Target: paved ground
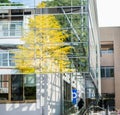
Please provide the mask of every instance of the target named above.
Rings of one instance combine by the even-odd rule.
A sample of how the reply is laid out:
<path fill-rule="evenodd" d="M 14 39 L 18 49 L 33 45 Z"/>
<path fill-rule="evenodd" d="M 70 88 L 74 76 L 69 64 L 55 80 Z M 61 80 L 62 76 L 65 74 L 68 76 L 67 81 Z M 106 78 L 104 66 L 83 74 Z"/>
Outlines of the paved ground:
<path fill-rule="evenodd" d="M 95 113 L 91 112 L 92 113 L 88 115 L 120 115 L 115 112 L 110 112 L 106 113 L 105 111 L 102 111 L 100 112 Z"/>
<path fill-rule="evenodd" d="M 92 112 L 86 115 L 119 115 L 120 115 L 120 114 L 118 114 L 118 113 L 114 111 L 112 112 L 108 111 L 108 113 L 105 112 L 107 111 L 102 111 L 98 112 L 94 113 L 96 112 L 90 111 Z M 78 110 L 76 113 L 72 113 L 68 115 L 80 115 Z"/>

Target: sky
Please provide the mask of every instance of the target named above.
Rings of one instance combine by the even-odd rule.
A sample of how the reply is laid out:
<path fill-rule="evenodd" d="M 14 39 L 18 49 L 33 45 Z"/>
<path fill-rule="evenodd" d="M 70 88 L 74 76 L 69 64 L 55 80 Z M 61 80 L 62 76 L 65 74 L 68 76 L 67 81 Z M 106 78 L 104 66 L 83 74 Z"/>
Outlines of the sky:
<path fill-rule="evenodd" d="M 41 3 L 39 2 L 43 0 L 11 0 L 9 1 L 16 2 L 17 2 L 25 4 L 27 6 L 34 7 L 34 5 L 39 3 Z"/>
<path fill-rule="evenodd" d="M 120 26 L 120 12 L 119 14 L 120 8 L 120 0 L 96 0 L 97 2 L 98 19 L 99 27 L 107 27 L 105 26 L 110 27 L 110 26 L 112 27 L 116 26 Z M 29 6 L 33 7 L 35 2 L 35 4 L 37 4 L 42 0 L 12 0 L 10 1 L 16 2 L 20 2 L 26 4 L 28 6 Z"/>
<path fill-rule="evenodd" d="M 97 0 L 98 15 L 99 26 L 102 27 L 107 27 L 105 26 L 109 27 L 113 27 L 120 26 L 120 12 L 119 14 L 120 8 L 120 0 Z"/>

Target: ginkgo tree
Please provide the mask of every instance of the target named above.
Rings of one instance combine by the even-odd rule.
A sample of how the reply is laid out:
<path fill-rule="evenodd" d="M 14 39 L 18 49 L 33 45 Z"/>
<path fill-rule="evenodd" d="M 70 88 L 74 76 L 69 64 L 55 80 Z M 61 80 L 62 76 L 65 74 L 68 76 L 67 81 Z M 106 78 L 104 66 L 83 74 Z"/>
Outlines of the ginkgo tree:
<path fill-rule="evenodd" d="M 65 32 L 67 31 L 62 30 L 62 29 L 59 23 L 55 17 L 54 15 L 38 15 L 29 19 L 29 25 L 28 23 L 29 31 L 25 32 L 24 36 L 20 39 L 25 43 L 23 45 L 19 45 L 18 48 L 18 49 L 15 53 L 15 59 L 16 67 L 23 73 L 40 73 L 59 72 L 69 72 L 74 70 L 70 69 L 70 63 L 69 59 L 67 55 L 68 55 L 72 47 L 68 45 L 63 42 L 70 36 Z M 43 3 L 42 6 L 40 4 L 39 7 L 45 7 Z"/>

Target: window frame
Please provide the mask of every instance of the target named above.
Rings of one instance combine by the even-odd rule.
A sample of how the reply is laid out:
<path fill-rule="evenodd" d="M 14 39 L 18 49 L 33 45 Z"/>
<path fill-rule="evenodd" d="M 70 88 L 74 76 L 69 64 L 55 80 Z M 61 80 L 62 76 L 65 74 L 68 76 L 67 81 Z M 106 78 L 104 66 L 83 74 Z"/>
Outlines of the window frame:
<path fill-rule="evenodd" d="M 3 86 L 2 86 L 4 82 L 9 82 L 9 76 L 9 75 L 4 76 L 7 77 L 8 77 L 7 80 L 4 80 L 4 79 L 3 75 L 0 75 L 0 79 L 1 77 L 0 81 L 1 85 L 0 86 L 1 91 L 0 94 L 8 94 L 7 95 L 7 99 L 4 99 L 0 101 L 5 102 L 3 101 L 7 102 L 5 101 L 9 99 L 8 92 L 9 94 L 9 83 L 7 83 L 8 87 L 7 85 L 7 93 L 3 92 L 4 93 L 1 93 L 2 91 Z"/>
<path fill-rule="evenodd" d="M 113 78 L 114 76 L 114 66 L 101 66 L 101 78 Z M 113 69 L 113 76 L 111 76 L 111 72 Z M 102 71 L 104 71 L 104 75 L 103 77 Z M 108 72 L 108 73 L 107 74 L 107 72 Z M 109 77 L 109 75 L 110 75 L 110 76 Z"/>
<path fill-rule="evenodd" d="M 0 21 L 0 29 L 1 33 L 0 36 L 2 37 L 6 37 L 4 38 L 9 37 L 21 37 L 22 35 L 22 33 L 23 21 L 9 21 L 11 22 L 6 21 L 2 21 L 1 23 Z M 11 26 L 15 25 L 14 26 L 14 27 Z"/>
<path fill-rule="evenodd" d="M 14 54 L 15 53 L 8 52 L 10 51 L 0 50 L 0 67 L 14 67 L 15 65 L 14 58 L 13 58 L 14 56 Z M 4 55 L 6 55 L 6 58 L 4 58 Z M 13 55 L 13 56 L 13 57 L 9 56 L 12 55 Z M 6 64 L 6 65 L 3 64 L 7 63 Z M 12 63 L 12 61 L 13 61 L 13 62 Z"/>
<path fill-rule="evenodd" d="M 36 96 L 35 99 L 25 99 L 25 85 L 24 85 L 24 78 L 25 78 L 25 74 L 11 74 L 11 75 L 8 75 L 8 99 L 2 100 L 2 99 L 0 99 L 0 103 L 33 103 L 36 102 L 36 99 L 37 99 L 37 94 L 36 94 L 36 75 L 35 74 L 33 74 L 34 78 L 35 78 L 35 94 L 34 94 Z M 23 83 L 22 82 L 23 86 L 22 87 L 23 87 L 23 100 L 12 100 L 12 91 L 11 90 L 12 90 L 11 78 L 13 77 L 13 75 L 16 75 L 16 76 L 19 75 L 20 77 L 23 77 Z M 7 75 L 7 74 L 6 74 Z M 1 94 L 1 93 L 0 94 Z M 3 93 L 2 93 L 3 94 Z M 1 98 L 1 97 L 0 98 Z"/>
<path fill-rule="evenodd" d="M 63 80 L 64 86 L 64 100 L 66 101 L 70 101 L 71 99 L 71 87 L 70 83 L 66 82 L 68 81 Z"/>
<path fill-rule="evenodd" d="M 115 44 L 111 43 L 106 43 L 108 44 L 101 44 L 101 54 L 113 54 L 114 52 L 114 46 L 113 45 Z"/>

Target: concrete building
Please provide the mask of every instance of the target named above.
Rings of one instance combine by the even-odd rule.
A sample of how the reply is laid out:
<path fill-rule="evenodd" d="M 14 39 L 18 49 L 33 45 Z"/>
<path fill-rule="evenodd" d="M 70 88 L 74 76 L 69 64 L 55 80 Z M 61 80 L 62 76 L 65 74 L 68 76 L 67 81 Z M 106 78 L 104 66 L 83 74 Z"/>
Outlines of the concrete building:
<path fill-rule="evenodd" d="M 100 67 L 100 59 L 98 29 L 96 2 L 95 0 L 79 0 L 77 3 L 73 0 L 69 0 L 69 3 L 75 3 L 73 4 L 64 4 L 64 0 L 63 0 L 61 6 L 54 4 L 54 7 L 49 7 L 40 9 L 34 8 L 30 8 L 23 6 L 0 6 L 0 107 L 1 115 L 14 115 L 18 114 L 27 115 L 25 114 L 34 115 L 64 115 L 67 110 L 73 106 L 77 102 L 77 98 L 82 97 L 86 103 L 87 107 L 92 100 L 98 100 L 101 92 Z M 20 39 L 23 34 L 23 29 L 27 29 L 28 19 L 32 16 L 39 15 L 43 14 L 42 15 L 46 14 L 58 16 L 62 16 L 62 20 L 65 25 L 61 28 L 68 31 L 71 33 L 71 37 L 69 39 L 66 43 L 74 46 L 75 50 L 68 56 L 71 62 L 71 67 L 77 71 L 70 73 L 47 73 L 39 75 L 34 74 L 30 75 L 19 73 L 17 69 L 15 68 L 14 55 L 11 51 L 16 50 L 17 45 L 22 45 L 23 43 Z M 76 90 L 77 95 L 73 95 L 73 90 Z M 72 104 L 74 97 L 76 102 Z"/>
<path fill-rule="evenodd" d="M 120 93 L 119 89 L 120 83 L 119 84 L 120 78 L 120 64 L 119 60 L 120 56 L 119 54 L 120 50 L 120 28 L 118 27 L 101 27 L 100 29 L 100 33 L 101 49 L 101 91 L 104 101 L 105 105 L 109 106 L 112 110 L 112 108 L 115 109 L 113 108 L 119 109 L 120 107 Z"/>

